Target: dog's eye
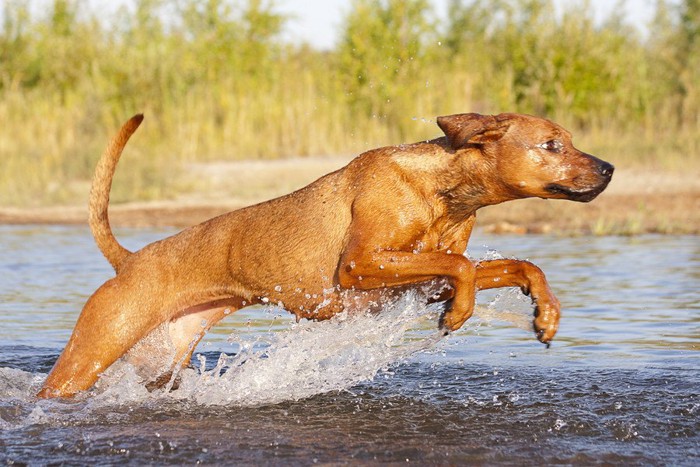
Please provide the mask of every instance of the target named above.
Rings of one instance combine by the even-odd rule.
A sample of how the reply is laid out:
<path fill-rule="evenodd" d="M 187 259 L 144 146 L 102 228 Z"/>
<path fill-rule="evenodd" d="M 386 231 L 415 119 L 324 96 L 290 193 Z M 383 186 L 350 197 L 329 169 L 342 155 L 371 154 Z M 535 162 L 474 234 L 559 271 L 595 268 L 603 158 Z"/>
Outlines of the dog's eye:
<path fill-rule="evenodd" d="M 553 152 L 559 152 L 562 148 L 563 150 L 563 144 L 558 140 L 551 140 L 546 142 L 539 145 L 537 146 L 548 151 Z"/>

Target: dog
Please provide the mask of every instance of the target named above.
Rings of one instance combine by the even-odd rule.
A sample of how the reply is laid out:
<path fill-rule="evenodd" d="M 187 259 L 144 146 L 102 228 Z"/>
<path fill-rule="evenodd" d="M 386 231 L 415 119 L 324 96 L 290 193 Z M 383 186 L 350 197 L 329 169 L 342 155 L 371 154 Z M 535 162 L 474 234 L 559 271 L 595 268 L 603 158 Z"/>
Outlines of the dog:
<path fill-rule="evenodd" d="M 69 397 L 90 388 L 106 369 L 156 329 L 168 336 L 175 350 L 168 358 L 170 372 L 188 364 L 194 348 L 206 331 L 229 313 L 254 304 L 279 304 L 300 319 L 326 320 L 359 301 L 371 304 L 382 291 L 411 289 L 437 278 L 447 281 L 448 287 L 438 299 L 447 303 L 438 325 L 446 332 L 458 330 L 473 313 L 476 291 L 504 287 L 519 287 L 535 304 L 533 328 L 538 340 L 549 345 L 559 327 L 560 305 L 541 270 L 529 261 L 502 259 L 473 262 L 464 255 L 480 207 L 531 197 L 590 202 L 608 186 L 614 170 L 612 165 L 574 148 L 569 131 L 548 120 L 521 114 L 484 115 L 470 113 L 437 117 L 437 124 L 445 135 L 429 141 L 373 149 L 360 155 L 344 167 L 291 194 L 216 217 L 131 253 L 112 234 L 107 213 L 113 174 L 125 144 L 144 119 L 140 114 L 130 119 L 108 145 L 97 166 L 90 196 L 90 225 L 97 244 L 117 274 L 101 286 L 86 302 L 70 339 L 44 383 L 38 397 Z"/>

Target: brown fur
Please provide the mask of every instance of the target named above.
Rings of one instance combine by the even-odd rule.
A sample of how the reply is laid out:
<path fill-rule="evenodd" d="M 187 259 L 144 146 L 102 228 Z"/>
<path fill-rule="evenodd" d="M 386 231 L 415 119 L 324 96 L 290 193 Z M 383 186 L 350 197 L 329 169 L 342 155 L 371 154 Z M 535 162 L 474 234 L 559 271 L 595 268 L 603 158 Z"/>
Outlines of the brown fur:
<path fill-rule="evenodd" d="M 461 114 L 437 118 L 445 136 L 431 141 L 376 149 L 362 154 L 342 168 L 289 195 L 217 217 L 132 253 L 118 244 L 109 227 L 107 209 L 112 176 L 122 149 L 143 118 L 139 115 L 127 122 L 106 150 L 97 168 L 90 200 L 90 224 L 98 245 L 118 273 L 89 297 L 68 343 L 38 394 L 42 397 L 69 396 L 93 386 L 99 375 L 153 331 L 164 326 L 176 349 L 170 370 L 188 362 L 194 347 L 205 332 L 229 312 L 257 303 L 280 303 L 299 318 L 328 319 L 359 299 L 367 302 L 367 293 L 410 287 L 437 278 L 445 278 L 451 287 L 440 299 L 449 299 L 449 308 L 440 321 L 443 328 L 452 331 L 460 328 L 473 312 L 476 291 L 498 287 L 520 287 L 536 304 L 533 327 L 540 342 L 550 343 L 558 327 L 560 307 L 541 270 L 529 262 L 506 259 L 473 263 L 464 256 L 478 208 L 528 196 L 590 201 L 608 185 L 614 167 L 572 147 L 570 133 L 548 120 L 514 113 L 491 116 Z"/>

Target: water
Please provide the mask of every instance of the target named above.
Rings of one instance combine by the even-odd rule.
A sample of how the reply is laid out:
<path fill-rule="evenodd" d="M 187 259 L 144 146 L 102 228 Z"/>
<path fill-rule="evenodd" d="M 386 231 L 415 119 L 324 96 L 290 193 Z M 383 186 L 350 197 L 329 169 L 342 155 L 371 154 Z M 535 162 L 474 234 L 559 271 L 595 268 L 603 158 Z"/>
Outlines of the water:
<path fill-rule="evenodd" d="M 543 268 L 564 307 L 561 327 L 553 346 L 547 351 L 528 330 L 531 307 L 516 290 L 478 295 L 481 306 L 465 328 L 444 339 L 433 328 L 439 309 L 425 306 L 417 296 L 408 294 L 376 316 L 340 317 L 329 322 L 295 324 L 288 315 L 273 309 L 246 310 L 226 318 L 200 345 L 192 367 L 183 372 L 179 390 L 146 392 L 127 364 L 112 369 L 98 387 L 70 401 L 37 401 L 32 397 L 65 344 L 83 302 L 111 273 L 85 229 L 76 227 L 1 227 L 0 236 L 0 461 L 5 463 L 178 464 L 399 462 L 509 464 L 649 464 L 698 465 L 700 459 L 700 241 L 697 237 L 647 236 L 632 238 L 561 238 L 549 236 L 474 236 L 470 249 L 471 257 L 514 256 L 530 259 Z M 169 233 L 155 230 L 125 230 L 117 235 L 133 249 Z"/>

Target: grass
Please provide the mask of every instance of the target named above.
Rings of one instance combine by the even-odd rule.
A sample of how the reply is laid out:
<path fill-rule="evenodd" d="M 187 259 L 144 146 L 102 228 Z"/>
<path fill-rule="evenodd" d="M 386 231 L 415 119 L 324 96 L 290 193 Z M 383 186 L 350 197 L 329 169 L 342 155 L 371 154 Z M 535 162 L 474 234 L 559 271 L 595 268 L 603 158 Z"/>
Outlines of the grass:
<path fill-rule="evenodd" d="M 660 172 L 696 172 L 700 165 L 700 52 L 691 33 L 700 19 L 692 1 L 657 2 L 657 19 L 649 28 L 654 32 L 647 41 L 616 16 L 599 23 L 576 4 L 555 17 L 550 0 L 453 1 L 447 19 L 436 20 L 430 1 L 354 0 L 339 30 L 337 48 L 321 52 L 307 45 L 289 45 L 279 37 L 286 19 L 275 11 L 274 2 L 217 0 L 213 2 L 136 0 L 133 7 L 106 17 L 81 0 L 50 0 L 39 15 L 23 1 L 4 2 L 0 43 L 0 206 L 33 207 L 84 203 L 94 165 L 108 139 L 129 116 L 143 111 L 147 118 L 128 147 L 114 184 L 114 202 L 176 199 L 198 190 L 199 181 L 190 177 L 192 164 L 230 161 L 353 155 L 370 148 L 439 136 L 434 117 L 451 113 L 519 111 L 553 118 L 573 132 L 578 147 L 625 168 L 641 167 Z M 249 190 L 259 190 L 251 180 L 245 181 Z M 597 230 L 606 231 L 609 221 L 602 221 Z"/>

